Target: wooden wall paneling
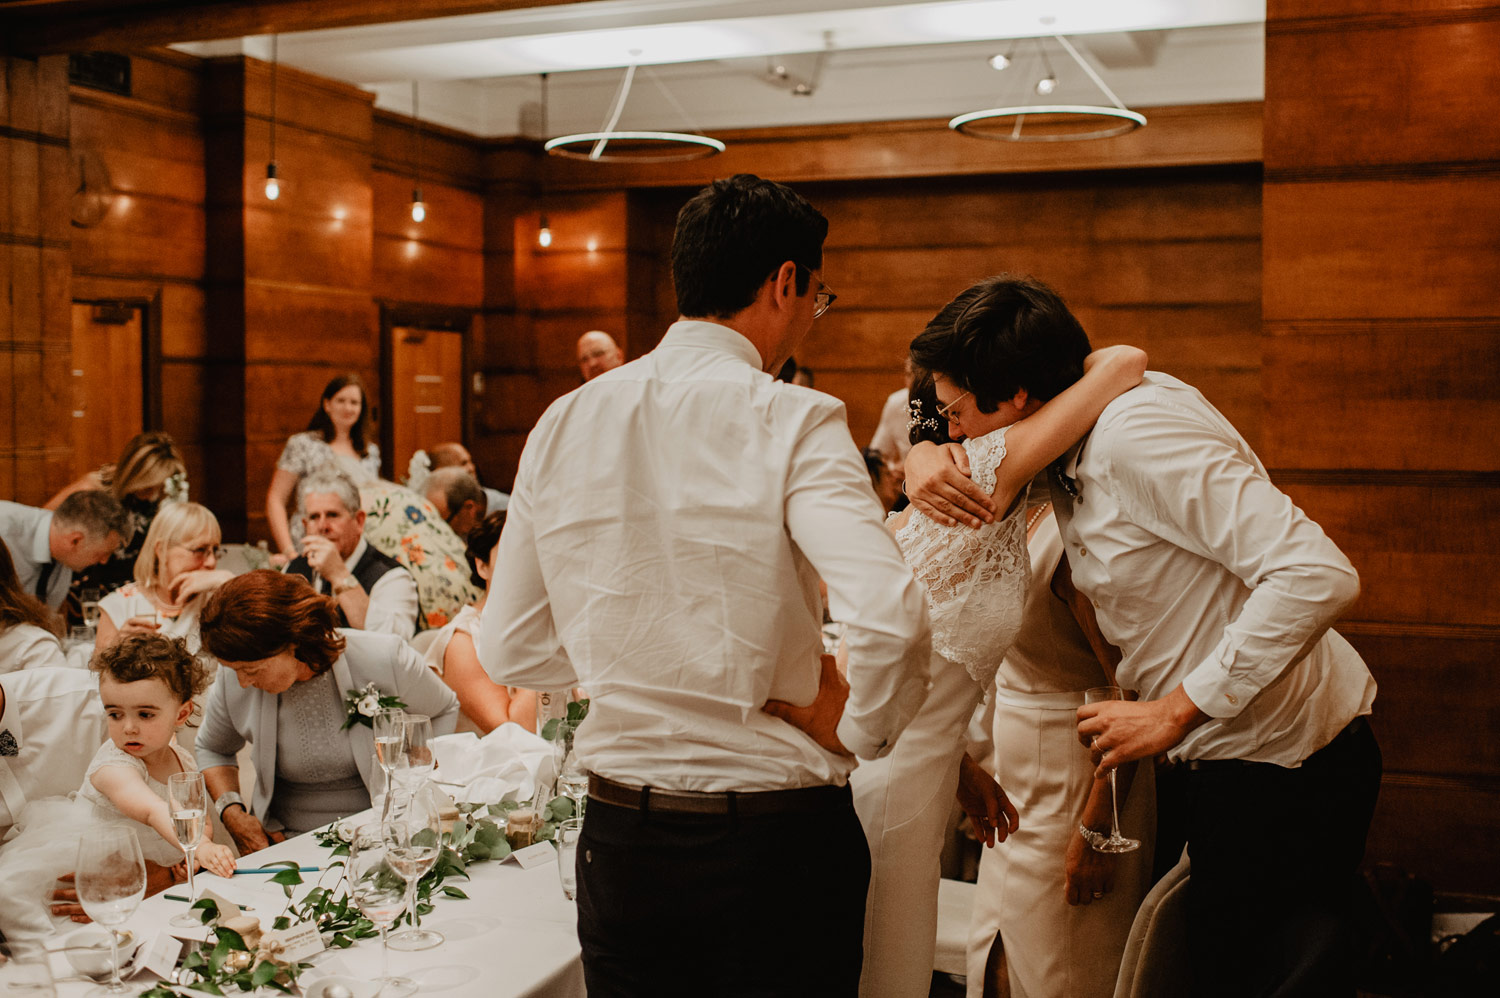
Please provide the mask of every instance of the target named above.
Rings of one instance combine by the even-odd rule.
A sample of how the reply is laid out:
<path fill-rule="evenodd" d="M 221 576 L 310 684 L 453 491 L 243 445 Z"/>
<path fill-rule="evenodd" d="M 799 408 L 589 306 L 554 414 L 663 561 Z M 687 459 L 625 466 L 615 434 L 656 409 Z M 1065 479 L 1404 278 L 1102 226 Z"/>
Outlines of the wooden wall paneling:
<path fill-rule="evenodd" d="M 1493 105 L 1486 97 L 1500 88 L 1500 20 L 1484 16 L 1424 20 L 1408 8 L 1403 17 L 1338 24 L 1337 34 L 1293 22 L 1274 32 L 1279 72 L 1266 74 L 1266 100 L 1277 108 L 1266 120 L 1266 168 L 1274 176 L 1284 168 L 1303 176 L 1325 170 L 1337 175 L 1356 163 L 1362 171 L 1376 165 L 1396 166 L 1417 165 L 1424 170 L 1457 169 L 1460 163 L 1491 163 L 1500 158 L 1500 130 L 1493 126 Z M 1329 129 L 1329 121 L 1338 121 L 1342 127 Z"/>
<path fill-rule="evenodd" d="M 1101 142 L 1014 144 L 970 139 L 948 130 L 944 119 L 726 131 L 715 134 L 727 143 L 727 152 L 708 160 L 663 164 L 604 164 L 552 159 L 547 175 L 547 190 L 610 190 L 656 186 L 702 186 L 713 179 L 745 171 L 787 182 L 913 177 L 936 177 L 1260 162 L 1261 110 L 1259 103 L 1150 108 L 1150 126 L 1123 137 Z"/>
<path fill-rule="evenodd" d="M 352 289 L 297 287 L 270 281 L 247 281 L 244 288 L 245 341 L 243 346 L 246 363 L 286 361 L 347 368 L 368 366 L 378 352 L 378 323 L 375 307 L 368 295 Z"/>
<path fill-rule="evenodd" d="M 1348 467 L 1485 472 L 1497 468 L 1495 441 L 1500 432 L 1500 320 L 1352 320 L 1268 323 L 1264 372 L 1267 397 L 1275 399 L 1278 412 L 1268 435 L 1266 459 L 1277 466 L 1315 468 Z"/>
<path fill-rule="evenodd" d="M 409 174 L 394 173 L 378 166 L 373 170 L 373 225 L 375 234 L 421 241 L 481 255 L 485 245 L 483 195 L 447 183 L 428 181 L 422 182 L 422 191 L 428 214 L 422 223 L 413 222 L 410 211 L 413 182 Z"/>
<path fill-rule="evenodd" d="M 1500 125 L 1478 96 L 1494 90 L 1497 25 L 1492 7 L 1459 2 L 1395 6 L 1387 0 L 1319 0 L 1309 5 L 1271 4 L 1267 27 L 1266 182 L 1263 199 L 1266 437 L 1274 475 L 1347 551 L 1361 573 L 1363 592 L 1346 627 L 1383 685 L 1375 706 L 1375 728 L 1387 750 L 1387 768 L 1366 859 L 1395 861 L 1447 890 L 1500 892 L 1500 862 L 1484 842 L 1500 816 L 1500 776 L 1492 753 L 1474 748 L 1471 732 L 1492 730 L 1500 703 L 1494 682 L 1495 588 L 1480 560 L 1500 508 L 1494 442 L 1500 423 L 1492 385 L 1500 364 L 1493 291 L 1500 273 L 1495 161 Z"/>
<path fill-rule="evenodd" d="M 1500 174 L 1389 180 L 1369 179 L 1332 182 L 1267 182 L 1264 194 L 1266 219 L 1264 264 L 1267 278 L 1266 319 L 1494 317 L 1496 287 L 1500 285 Z"/>
<path fill-rule="evenodd" d="M 479 143 L 470 135 L 427 122 L 422 123 L 419 144 L 411 117 L 376 109 L 373 118 L 372 148 L 375 167 L 379 170 L 410 177 L 416 172 L 425 188 L 429 180 L 480 194 L 484 185 L 484 154 Z"/>
<path fill-rule="evenodd" d="M 379 297 L 385 300 L 480 308 L 483 296 L 484 261 L 482 252 L 453 247 L 430 241 L 400 236 L 375 234 L 373 249 L 374 253 L 372 286 Z"/>

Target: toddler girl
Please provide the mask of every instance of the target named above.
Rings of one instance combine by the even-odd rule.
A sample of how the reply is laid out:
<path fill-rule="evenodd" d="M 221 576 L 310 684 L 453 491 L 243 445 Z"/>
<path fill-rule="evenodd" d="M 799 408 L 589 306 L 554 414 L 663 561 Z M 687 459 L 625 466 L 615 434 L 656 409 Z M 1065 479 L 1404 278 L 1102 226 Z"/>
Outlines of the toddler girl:
<path fill-rule="evenodd" d="M 174 834 L 166 798 L 168 777 L 196 768 L 191 756 L 175 742 L 176 732 L 192 714 L 192 698 L 208 684 L 205 670 L 180 639 L 153 634 L 131 634 L 95 654 L 91 667 L 99 673 L 100 693 L 110 740 L 104 743 L 91 761 L 79 791 L 69 799 L 47 799 L 28 803 L 13 839 L 0 848 L 0 882 L 7 886 L 0 904 L 0 932 L 13 941 L 37 939 L 68 926 L 68 920 L 49 915 L 48 900 L 57 877 L 73 869 L 78 840 L 93 822 L 126 823 L 135 828 L 146 861 L 169 867 L 184 862 L 184 853 Z M 232 850 L 211 840 L 212 824 L 207 822 L 194 858 L 201 867 L 222 876 L 232 876 L 235 862 Z"/>

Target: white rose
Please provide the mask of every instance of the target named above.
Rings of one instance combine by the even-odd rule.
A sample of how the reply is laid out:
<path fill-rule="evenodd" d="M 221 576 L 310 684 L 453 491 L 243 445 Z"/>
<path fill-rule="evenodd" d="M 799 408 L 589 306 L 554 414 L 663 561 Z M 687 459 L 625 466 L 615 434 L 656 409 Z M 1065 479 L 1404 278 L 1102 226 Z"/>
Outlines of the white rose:
<path fill-rule="evenodd" d="M 373 694 L 367 694 L 358 701 L 357 708 L 360 714 L 367 717 L 374 717 L 379 711 L 379 701 L 377 696 Z"/>
<path fill-rule="evenodd" d="M 333 830 L 339 841 L 346 843 L 352 842 L 354 835 L 354 830 L 351 826 L 342 821 L 335 823 Z"/>

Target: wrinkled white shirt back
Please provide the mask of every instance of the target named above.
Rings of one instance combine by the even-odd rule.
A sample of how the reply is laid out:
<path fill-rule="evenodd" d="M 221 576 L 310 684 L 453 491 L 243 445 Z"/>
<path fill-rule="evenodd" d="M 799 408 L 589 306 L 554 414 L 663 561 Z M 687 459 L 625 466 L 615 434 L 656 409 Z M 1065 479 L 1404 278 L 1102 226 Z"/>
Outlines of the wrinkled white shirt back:
<path fill-rule="evenodd" d="M 1353 717 L 1370 713 L 1377 686 L 1359 655 L 1330 625 L 1353 603 L 1359 588 L 1354 567 L 1323 531 L 1272 484 L 1262 464 L 1238 432 L 1197 390 L 1170 376 L 1149 371 L 1143 384 L 1112 401 L 1063 471 L 1080 485 L 1078 503 L 1054 488 L 1054 500 L 1075 586 L 1093 601 L 1100 630 L 1124 654 L 1117 670 L 1118 685 L 1157 700 L 1182 683 L 1190 699 L 1210 718 L 1168 753 L 1171 759 L 1242 759 L 1293 767 L 1330 741 Z"/>
<path fill-rule="evenodd" d="M 590 716 L 577 735 L 579 759 L 589 770 L 619 781 L 668 789 L 750 791 L 844 783 L 852 762 L 820 749 L 806 734 L 760 711 L 767 698 L 806 704 L 816 695 L 821 650 L 819 576 L 826 580 L 833 617 L 848 624 L 850 695 L 838 733 L 845 746 L 865 758 L 884 753 L 925 696 L 929 638 L 924 595 L 880 521 L 881 512 L 837 399 L 776 381 L 762 372 L 756 348 L 735 330 L 705 321 L 679 321 L 651 354 L 604 374 L 552 404 L 531 434 L 519 465 L 481 631 L 482 662 L 495 681 L 536 690 L 582 685 L 591 698 Z"/>

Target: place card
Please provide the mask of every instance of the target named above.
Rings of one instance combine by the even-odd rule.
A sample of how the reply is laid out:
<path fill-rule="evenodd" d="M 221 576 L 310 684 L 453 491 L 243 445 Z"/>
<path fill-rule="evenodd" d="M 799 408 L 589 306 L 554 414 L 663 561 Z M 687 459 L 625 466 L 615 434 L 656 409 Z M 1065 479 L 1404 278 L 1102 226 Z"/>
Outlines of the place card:
<path fill-rule="evenodd" d="M 281 963 L 296 963 L 323 951 L 325 946 L 315 923 L 301 922 L 282 929 L 265 932 L 261 940 L 261 947 L 275 955 Z"/>
<path fill-rule="evenodd" d="M 163 980 L 171 980 L 183 953 L 184 941 L 166 931 L 159 933 L 144 952 L 144 956 L 137 964 L 138 971 L 143 969 Z"/>
<path fill-rule="evenodd" d="M 514 859 L 524 869 L 530 869 L 556 860 L 556 851 L 552 844 L 544 841 L 513 851 L 505 860 Z"/>

